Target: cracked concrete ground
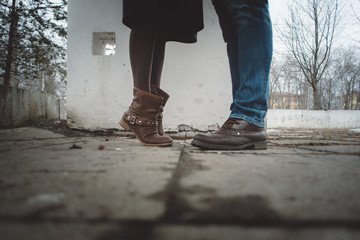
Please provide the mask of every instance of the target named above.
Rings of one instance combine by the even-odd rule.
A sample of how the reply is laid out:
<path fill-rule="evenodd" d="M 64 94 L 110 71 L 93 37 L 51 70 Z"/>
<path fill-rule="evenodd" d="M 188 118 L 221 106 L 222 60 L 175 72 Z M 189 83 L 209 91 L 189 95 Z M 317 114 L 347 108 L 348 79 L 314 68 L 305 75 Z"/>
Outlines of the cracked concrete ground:
<path fill-rule="evenodd" d="M 272 239 L 276 240 L 321 239 L 360 239 L 360 133 L 344 130 L 269 130 L 269 149 L 262 151 L 202 151 L 190 145 L 191 139 L 176 140 L 172 147 L 162 148 L 141 146 L 135 138 L 112 134 L 105 136 L 86 134 L 59 134 L 44 129 L 28 127 L 0 130 L 0 239 L 6 240 L 15 239 L 48 239 L 105 240 L 114 239 L 135 240 L 234 239 Z"/>

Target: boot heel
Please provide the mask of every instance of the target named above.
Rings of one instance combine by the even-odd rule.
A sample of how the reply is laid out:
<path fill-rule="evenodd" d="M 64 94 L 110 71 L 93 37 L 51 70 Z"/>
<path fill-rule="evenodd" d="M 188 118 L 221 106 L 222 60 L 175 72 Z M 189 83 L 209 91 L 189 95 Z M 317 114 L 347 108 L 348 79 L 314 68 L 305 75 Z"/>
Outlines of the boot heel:
<path fill-rule="evenodd" d="M 121 119 L 119 124 L 127 131 L 132 131 L 131 127 L 122 119 Z"/>
<path fill-rule="evenodd" d="M 263 141 L 265 142 L 256 142 L 254 145 L 254 150 L 266 150 L 268 146 L 267 141 Z"/>

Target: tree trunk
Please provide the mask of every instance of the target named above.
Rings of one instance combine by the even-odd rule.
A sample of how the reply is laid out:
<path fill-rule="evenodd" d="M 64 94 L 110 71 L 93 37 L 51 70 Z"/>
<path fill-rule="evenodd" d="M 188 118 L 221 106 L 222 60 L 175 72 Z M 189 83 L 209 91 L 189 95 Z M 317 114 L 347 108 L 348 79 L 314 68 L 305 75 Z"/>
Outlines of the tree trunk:
<path fill-rule="evenodd" d="M 313 87 L 313 100 L 314 110 L 321 110 L 324 108 L 322 108 L 320 95 L 316 88 Z"/>
<path fill-rule="evenodd" d="M 344 95 L 344 110 L 349 110 L 349 99 L 347 94 L 345 97 Z"/>
<path fill-rule="evenodd" d="M 13 62 L 14 38 L 17 27 L 18 20 L 18 16 L 16 10 L 16 0 L 13 0 L 12 4 L 12 8 L 10 16 L 11 18 L 11 22 L 9 32 L 9 36 L 7 50 L 7 56 L 5 70 L 4 81 L 4 85 L 10 85 L 11 76 L 12 62 Z"/>

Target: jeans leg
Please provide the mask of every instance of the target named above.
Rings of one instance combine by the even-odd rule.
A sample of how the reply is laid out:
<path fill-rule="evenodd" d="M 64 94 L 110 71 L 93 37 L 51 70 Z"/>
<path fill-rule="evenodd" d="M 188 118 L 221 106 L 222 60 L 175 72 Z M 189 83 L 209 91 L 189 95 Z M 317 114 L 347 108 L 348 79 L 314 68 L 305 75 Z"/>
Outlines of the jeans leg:
<path fill-rule="evenodd" d="M 229 62 L 231 73 L 233 91 L 233 102 L 231 105 L 231 113 L 230 117 L 240 118 L 260 127 L 264 126 L 264 120 L 268 107 L 269 75 L 272 56 L 272 27 L 268 8 L 268 4 L 266 0 L 214 0 L 213 2 L 219 18 L 219 20 L 227 46 Z"/>
<path fill-rule="evenodd" d="M 240 79 L 239 72 L 239 62 L 238 48 L 236 30 L 234 23 L 230 16 L 227 12 L 224 5 L 222 0 L 213 0 L 213 4 L 217 13 L 222 31 L 223 37 L 227 45 L 227 53 L 229 61 L 230 71 L 231 75 L 231 79 Z M 232 81 L 232 93 L 235 97 L 235 89 L 238 89 L 237 81 Z"/>

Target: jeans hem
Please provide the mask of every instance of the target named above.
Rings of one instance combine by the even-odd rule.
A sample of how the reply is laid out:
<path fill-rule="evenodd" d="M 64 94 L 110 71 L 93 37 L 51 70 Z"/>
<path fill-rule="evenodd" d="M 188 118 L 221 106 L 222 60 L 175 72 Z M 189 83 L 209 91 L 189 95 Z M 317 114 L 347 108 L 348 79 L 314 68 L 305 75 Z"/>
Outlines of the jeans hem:
<path fill-rule="evenodd" d="M 260 121 L 249 117 L 242 114 L 230 114 L 230 118 L 236 118 L 244 120 L 250 123 L 259 127 L 265 127 L 265 123 L 264 121 Z"/>

